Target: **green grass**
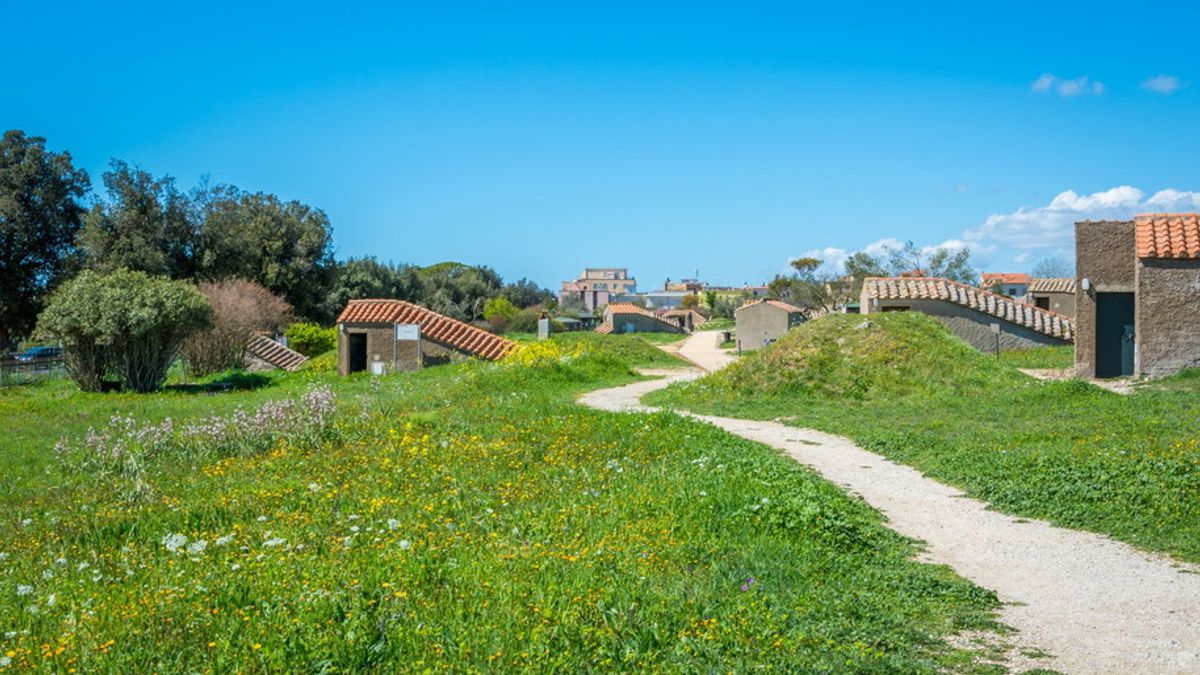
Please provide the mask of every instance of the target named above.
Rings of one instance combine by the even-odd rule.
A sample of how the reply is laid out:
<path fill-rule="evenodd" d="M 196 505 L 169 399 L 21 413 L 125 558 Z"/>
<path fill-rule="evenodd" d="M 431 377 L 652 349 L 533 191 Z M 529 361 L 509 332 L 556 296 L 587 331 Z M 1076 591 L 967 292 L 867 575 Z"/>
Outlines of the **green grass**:
<path fill-rule="evenodd" d="M 910 672 L 975 671 L 969 653 L 948 648 L 941 638 L 962 629 L 991 627 L 996 598 L 940 568 L 913 562 L 914 545 L 883 527 L 880 515 L 776 452 L 676 415 L 604 414 L 571 403 L 579 392 L 631 380 L 630 365 L 669 364 L 672 358 L 637 338 L 579 335 L 530 346 L 503 364 L 469 363 L 380 378 L 304 373 L 272 375 L 261 388 L 221 394 L 83 395 L 59 384 L 0 392 L 0 416 L 28 432 L 4 447 L 5 463 L 36 463 L 0 514 L 0 650 L 14 667 L 79 672 L 396 670 L 468 672 L 661 671 Z M 148 477 L 156 496 L 142 503 L 123 503 L 105 476 L 75 475 L 44 457 L 54 440 L 119 411 L 150 419 L 213 414 L 302 391 L 314 383 L 333 384 L 341 409 L 336 435 L 315 448 L 286 440 L 262 455 L 209 458 L 164 456 L 150 461 Z M 169 534 L 207 543 L 202 551 L 172 553 L 163 544 Z"/>
<path fill-rule="evenodd" d="M 716 317 L 696 327 L 696 331 L 710 331 L 733 330 L 735 327 L 735 320 L 721 317 Z"/>
<path fill-rule="evenodd" d="M 1144 387 L 1132 396 L 1119 396 L 1080 381 L 1038 382 L 1019 373 L 1008 361 L 977 353 L 931 319 L 915 312 L 871 316 L 871 328 L 858 330 L 863 317 L 831 316 L 804 325 L 767 349 L 744 357 L 724 372 L 647 397 L 648 402 L 737 417 L 773 419 L 848 436 L 866 448 L 915 467 L 934 478 L 953 484 L 1005 511 L 1110 535 L 1146 549 L 1165 552 L 1193 561 L 1200 560 L 1200 452 L 1196 412 L 1200 407 L 1200 377 L 1187 373 L 1168 381 Z"/>
<path fill-rule="evenodd" d="M 1002 352 L 999 358 L 1001 362 L 1016 368 L 1045 369 L 1068 369 L 1074 367 L 1074 345 L 1064 345 Z"/>

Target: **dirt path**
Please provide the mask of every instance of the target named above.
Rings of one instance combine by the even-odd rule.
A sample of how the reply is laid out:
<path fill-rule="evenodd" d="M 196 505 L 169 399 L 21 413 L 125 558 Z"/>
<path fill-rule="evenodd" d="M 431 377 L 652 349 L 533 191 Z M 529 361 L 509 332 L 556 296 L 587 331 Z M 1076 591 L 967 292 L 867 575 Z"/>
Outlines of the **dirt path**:
<path fill-rule="evenodd" d="M 989 510 L 987 504 L 868 451 L 843 438 L 770 422 L 692 415 L 730 432 L 777 448 L 882 511 L 894 531 L 927 543 L 922 560 L 947 565 L 977 585 L 994 590 L 1005 604 L 1000 617 L 1018 632 L 1010 639 L 1023 651 L 1050 653 L 1051 657 L 1034 664 L 1068 673 L 1200 673 L 1200 569 L 1141 551 L 1103 536 L 1056 527 L 1041 521 L 1028 521 Z M 673 372 L 667 378 L 588 393 L 579 402 L 594 408 L 614 411 L 651 410 L 638 402 L 641 396 L 680 379 L 696 377 L 700 372 Z M 715 335 L 710 349 L 702 332 L 689 338 L 680 350 L 696 363 L 717 367 Z"/>

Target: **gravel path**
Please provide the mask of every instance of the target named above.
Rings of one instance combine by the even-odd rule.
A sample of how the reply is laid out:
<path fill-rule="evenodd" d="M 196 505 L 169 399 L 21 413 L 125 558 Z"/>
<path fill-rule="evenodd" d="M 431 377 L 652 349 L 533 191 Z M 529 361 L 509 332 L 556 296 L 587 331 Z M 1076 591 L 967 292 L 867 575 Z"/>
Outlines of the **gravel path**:
<path fill-rule="evenodd" d="M 977 585 L 994 590 L 1004 603 L 1000 619 L 1018 632 L 1010 638 L 1021 651 L 1049 653 L 1040 665 L 1068 673 L 1200 673 L 1200 569 L 1141 551 L 1099 535 L 1056 527 L 1041 521 L 1024 520 L 989 510 L 987 504 L 859 447 L 844 438 L 776 423 L 700 415 L 691 415 L 735 434 L 776 448 L 881 510 L 893 530 L 927 544 L 921 559 L 948 566 Z M 589 407 L 614 411 L 646 411 L 639 398 L 676 380 L 695 377 L 701 373 L 673 371 L 665 378 L 589 393 L 579 400 Z M 698 332 L 678 351 L 697 364 L 715 368 L 726 362 L 715 356 L 717 339 Z"/>

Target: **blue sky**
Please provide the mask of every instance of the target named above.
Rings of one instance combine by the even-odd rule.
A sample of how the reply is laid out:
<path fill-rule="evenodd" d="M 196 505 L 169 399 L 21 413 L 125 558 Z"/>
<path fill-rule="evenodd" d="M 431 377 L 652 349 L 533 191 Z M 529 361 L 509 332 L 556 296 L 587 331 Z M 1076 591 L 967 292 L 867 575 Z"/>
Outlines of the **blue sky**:
<path fill-rule="evenodd" d="M 96 182 L 110 158 L 118 157 L 191 186 L 202 176 L 318 205 L 332 218 L 338 257 L 363 255 L 424 264 L 450 259 L 493 265 L 507 278 L 527 276 L 552 289 L 585 266 L 627 266 L 646 288 L 695 273 L 716 283 L 763 282 L 797 255 L 816 252 L 831 261 L 889 238 L 930 245 L 967 242 L 979 265 L 993 270 L 1025 270 L 1040 258 L 1071 252 L 1070 222 L 1151 210 L 1200 210 L 1195 168 L 1200 152 L 1200 58 L 1191 35 L 1200 10 L 1180 5 L 1126 4 L 948 3 L 896 9 L 856 3 L 440 3 L 368 5 L 353 3 L 19 3 L 1 0 L 8 66 L 0 99 L 0 125 L 47 137 L 55 149 L 69 149 Z"/>

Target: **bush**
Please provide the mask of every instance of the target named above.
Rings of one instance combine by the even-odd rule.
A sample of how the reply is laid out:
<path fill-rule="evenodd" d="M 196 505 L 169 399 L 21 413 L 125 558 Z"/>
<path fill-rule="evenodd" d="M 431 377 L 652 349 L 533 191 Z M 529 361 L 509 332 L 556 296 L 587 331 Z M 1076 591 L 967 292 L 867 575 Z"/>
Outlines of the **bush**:
<path fill-rule="evenodd" d="M 190 284 L 122 269 L 108 274 L 86 271 L 56 290 L 39 320 L 38 333 L 62 343 L 66 370 L 78 386 L 85 391 L 99 391 L 104 378 L 108 375 L 120 380 L 126 388 L 139 392 L 153 391 L 161 387 L 170 366 L 176 359 L 185 340 L 198 331 L 211 326 L 212 309 L 207 300 Z"/>
<path fill-rule="evenodd" d="M 190 337 L 183 347 L 183 358 L 193 375 L 202 376 L 241 366 L 246 345 L 257 332 L 278 330 L 290 319 L 293 308 L 285 301 L 254 281 L 232 279 L 220 282 L 199 284 L 198 289 L 208 300 L 213 309 L 213 327 Z"/>
<path fill-rule="evenodd" d="M 292 323 L 285 332 L 288 342 L 288 347 L 308 357 L 317 356 L 337 348 L 337 328 L 323 328 L 314 323 Z"/>

